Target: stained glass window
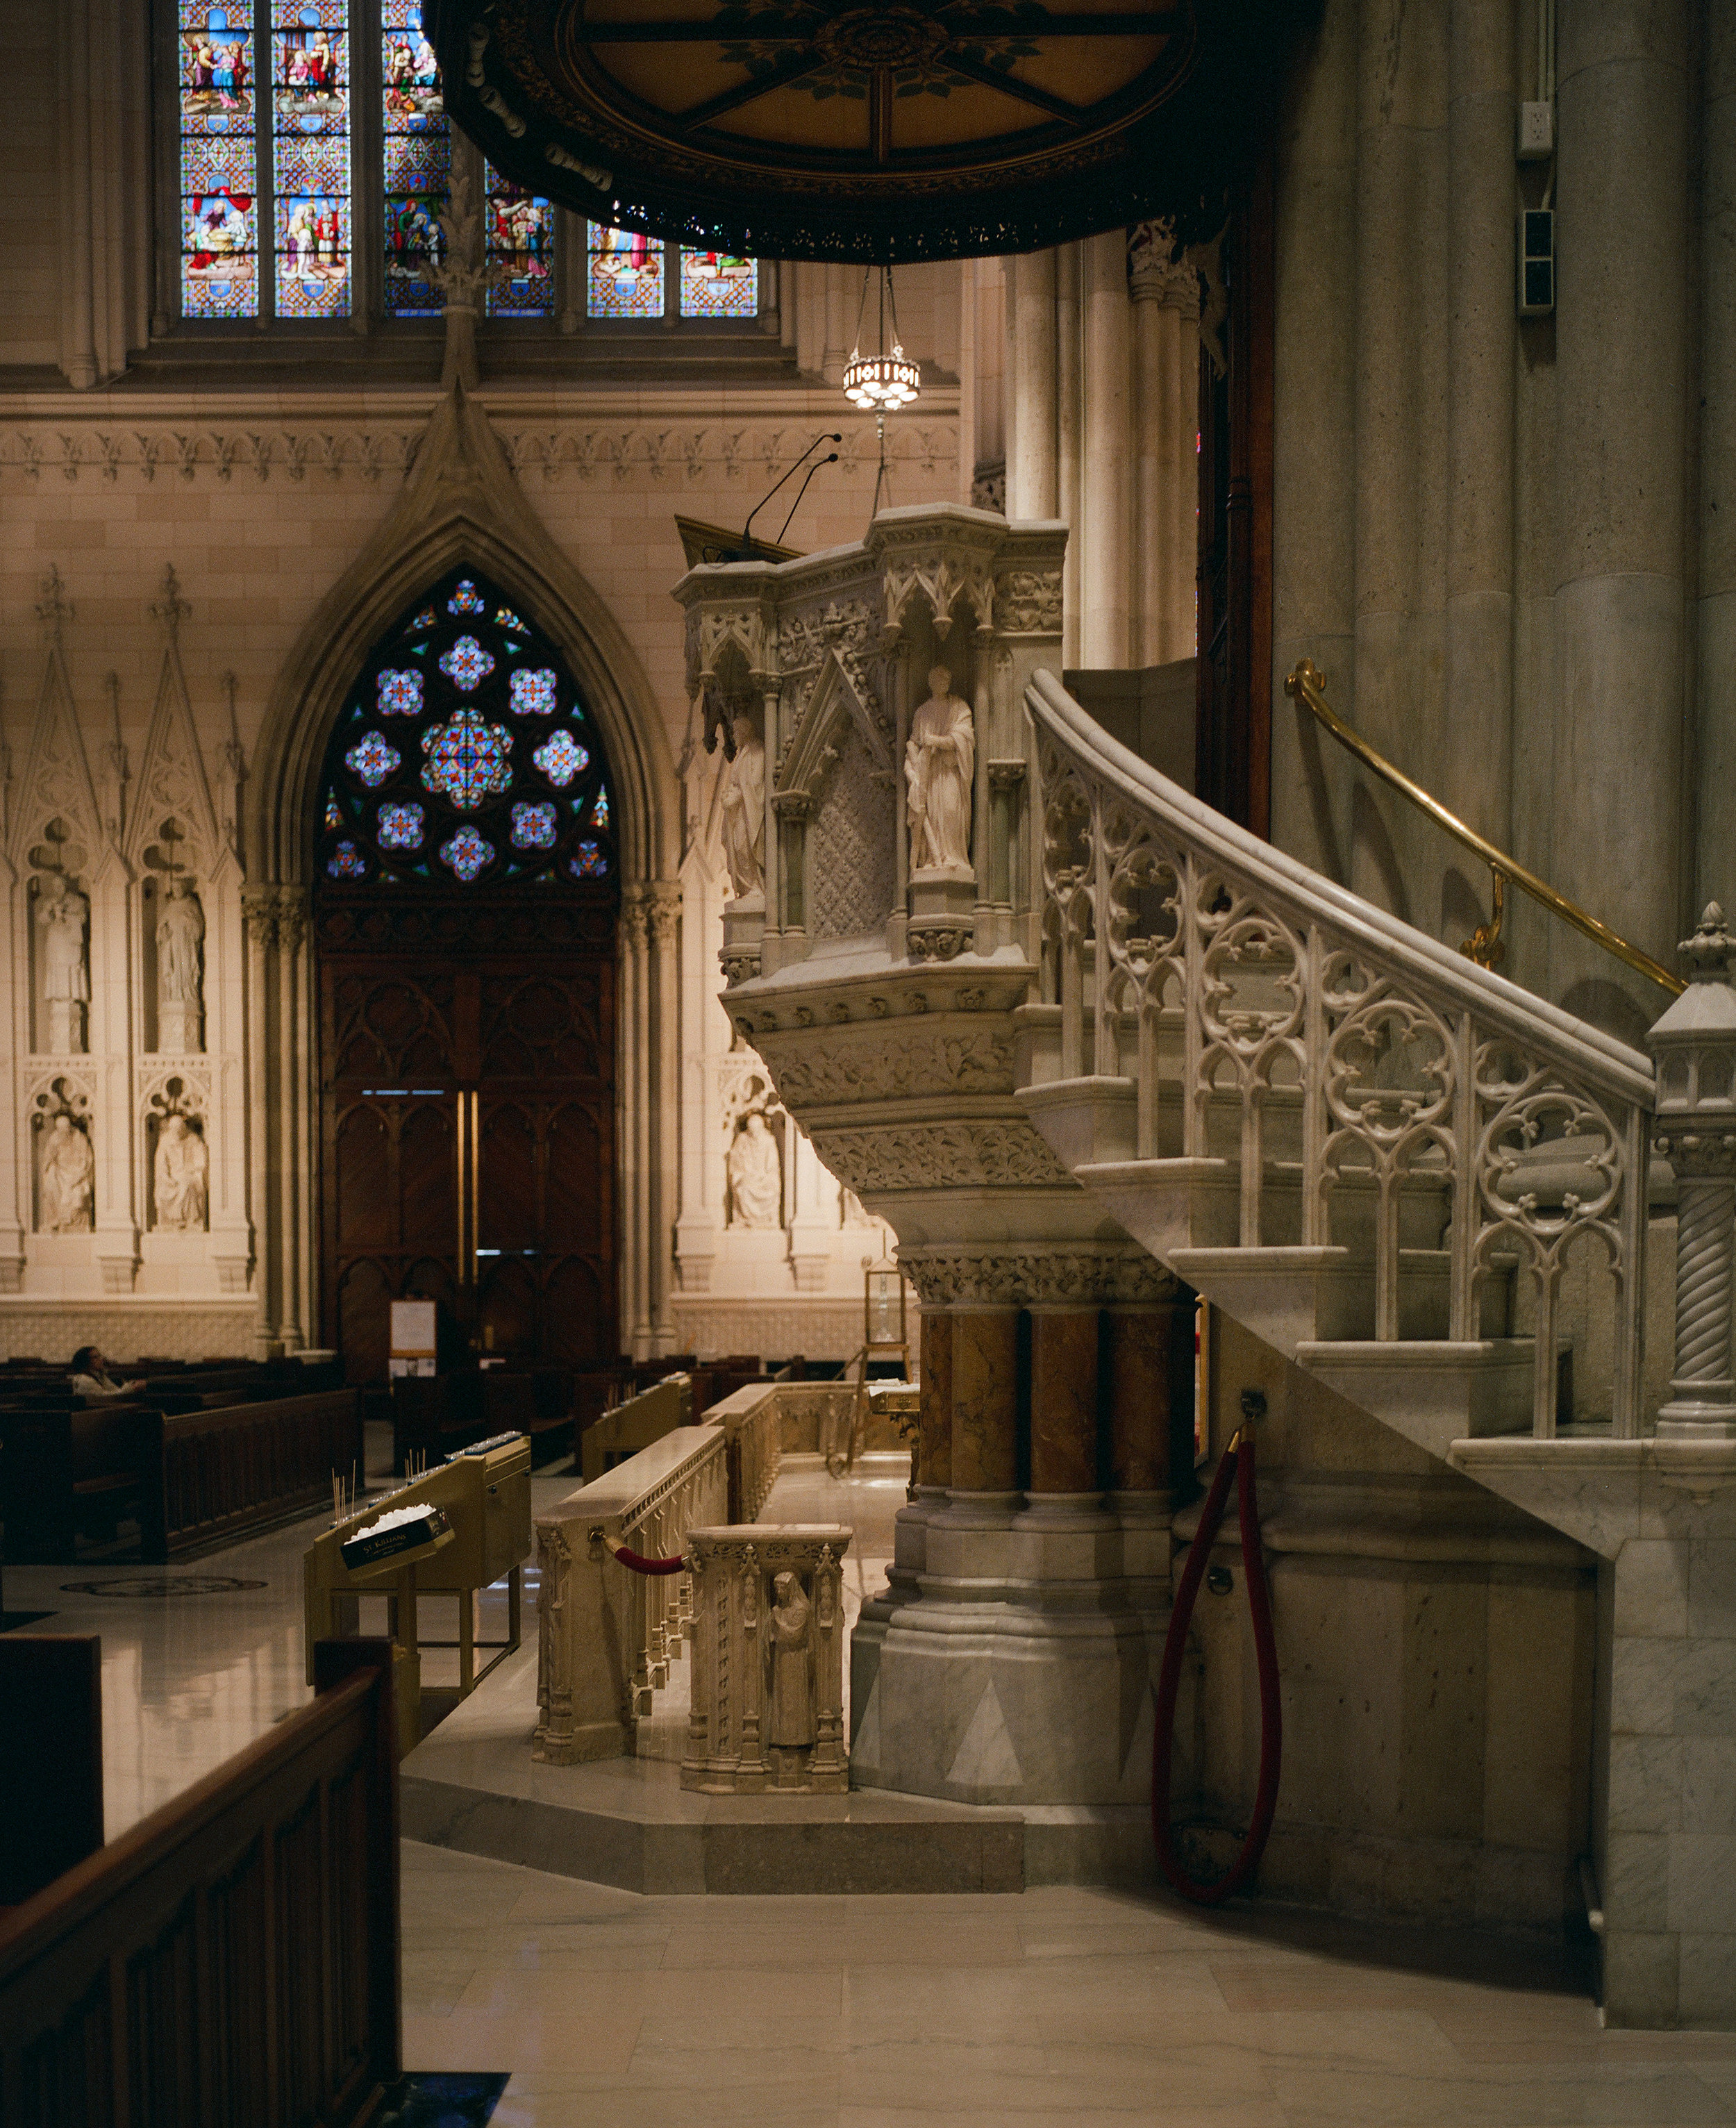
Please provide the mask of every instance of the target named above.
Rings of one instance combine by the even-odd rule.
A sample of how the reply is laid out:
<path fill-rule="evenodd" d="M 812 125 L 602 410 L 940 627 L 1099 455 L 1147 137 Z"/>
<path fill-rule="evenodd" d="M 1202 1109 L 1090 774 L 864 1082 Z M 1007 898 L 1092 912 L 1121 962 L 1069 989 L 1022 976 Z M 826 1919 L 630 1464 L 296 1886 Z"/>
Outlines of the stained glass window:
<path fill-rule="evenodd" d="M 680 315 L 684 318 L 753 319 L 758 311 L 758 282 L 757 261 L 746 257 L 683 249 L 681 254 Z"/>
<path fill-rule="evenodd" d="M 557 682 L 555 672 L 548 668 L 522 668 L 512 672 L 510 695 L 512 710 L 519 715 L 552 715 L 557 705 Z"/>
<path fill-rule="evenodd" d="M 424 807 L 413 802 L 396 802 L 383 805 L 379 808 L 377 833 L 381 845 L 387 848 L 414 849 L 420 848 L 424 838 Z"/>
<path fill-rule="evenodd" d="M 381 715 L 411 715 L 419 713 L 423 705 L 423 675 L 415 670 L 398 670 L 382 672 L 378 678 L 378 705 Z"/>
<path fill-rule="evenodd" d="M 514 848 L 521 850 L 546 850 L 553 848 L 557 837 L 557 808 L 552 801 L 516 802 L 512 807 L 510 838 Z"/>
<path fill-rule="evenodd" d="M 490 863 L 496 853 L 491 845 L 472 826 L 467 824 L 440 847 L 439 855 L 462 881 L 467 883 Z"/>
<path fill-rule="evenodd" d="M 614 892 L 616 868 L 613 800 L 605 760 L 585 720 L 583 701 L 557 651 L 476 575 L 455 571 L 415 603 L 362 666 L 328 751 L 322 789 L 328 793 L 318 864 L 325 891 L 349 894 L 387 882 L 435 895 L 502 885 L 567 893 Z"/>
<path fill-rule="evenodd" d="M 487 277 L 486 308 L 490 316 L 548 317 L 554 309 L 553 253 L 556 217 L 553 202 L 529 192 L 487 166 L 485 246 Z"/>
<path fill-rule="evenodd" d="M 438 661 L 441 670 L 462 690 L 471 692 L 495 667 L 496 659 L 484 649 L 472 635 L 462 635 Z"/>
<path fill-rule="evenodd" d="M 259 309 L 257 93 L 250 0 L 225 8 L 180 0 L 178 45 L 182 229 L 182 310 L 193 319 L 251 317 Z"/>
<path fill-rule="evenodd" d="M 345 316 L 351 311 L 351 234 L 348 0 L 272 0 L 272 35 L 276 312 L 282 318 Z"/>
<path fill-rule="evenodd" d="M 421 782 L 429 791 L 446 795 L 461 811 L 474 812 L 486 797 L 505 791 L 511 783 L 511 735 L 504 728 L 487 723 L 477 710 L 467 707 L 459 710 L 448 722 L 423 734 L 422 745 L 427 758 L 422 771 Z"/>
<path fill-rule="evenodd" d="M 439 221 L 449 192 L 451 147 L 434 52 L 425 31 L 422 0 L 382 0 L 382 164 L 384 183 L 384 308 L 388 316 L 436 316 L 442 307 L 442 296 L 423 274 L 422 267 L 441 255 L 443 240 Z"/>
<path fill-rule="evenodd" d="M 564 790 L 585 772 L 591 761 L 587 750 L 577 743 L 571 733 L 563 729 L 555 731 L 546 743 L 535 749 L 531 758 L 534 763 L 556 788 Z"/>
<path fill-rule="evenodd" d="M 401 765 L 401 755 L 377 732 L 371 732 L 344 756 L 346 763 L 357 775 L 369 790 L 377 789 Z"/>
<path fill-rule="evenodd" d="M 665 311 L 663 245 L 635 233 L 587 222 L 587 316 L 596 319 L 661 320 Z"/>

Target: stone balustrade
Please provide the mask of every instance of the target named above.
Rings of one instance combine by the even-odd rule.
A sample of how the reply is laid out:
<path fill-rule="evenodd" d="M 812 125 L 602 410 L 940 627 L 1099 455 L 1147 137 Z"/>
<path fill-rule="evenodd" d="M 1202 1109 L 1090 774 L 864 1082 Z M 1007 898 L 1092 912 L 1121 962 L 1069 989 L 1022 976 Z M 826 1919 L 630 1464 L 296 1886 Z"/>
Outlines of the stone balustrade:
<path fill-rule="evenodd" d="M 535 1532 L 540 1572 L 538 1712 L 533 1755 L 540 1760 L 567 1765 L 631 1753 L 635 1721 L 651 1712 L 652 1693 L 667 1681 L 669 1662 L 680 1654 L 692 1617 L 689 1575 L 647 1577 L 622 1567 L 608 1556 L 601 1538 L 610 1535 L 643 1556 L 666 1557 L 682 1552 L 689 1532 L 728 1513 L 727 1438 L 721 1426 L 679 1427 L 592 1484 L 582 1487 L 537 1518 Z"/>
<path fill-rule="evenodd" d="M 694 1598 L 692 1693 L 688 1746 L 680 1774 L 683 1788 L 714 1793 L 755 1793 L 771 1788 L 842 1793 L 849 1785 L 848 1751 L 843 1733 L 842 1564 L 854 1532 L 839 1525 L 747 1525 L 693 1529 L 687 1541 Z"/>

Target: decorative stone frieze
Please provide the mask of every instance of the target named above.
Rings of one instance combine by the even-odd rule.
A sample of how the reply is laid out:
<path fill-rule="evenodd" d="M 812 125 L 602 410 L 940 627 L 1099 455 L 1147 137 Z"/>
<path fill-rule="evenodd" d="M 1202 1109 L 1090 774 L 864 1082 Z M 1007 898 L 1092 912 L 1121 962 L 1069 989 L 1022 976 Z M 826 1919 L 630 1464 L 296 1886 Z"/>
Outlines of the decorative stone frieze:
<path fill-rule="evenodd" d="M 998 1188 L 1070 1187 L 1070 1178 L 1043 1138 L 1027 1123 L 992 1121 L 979 1123 L 941 1123 L 900 1128 L 816 1131 L 815 1147 L 829 1169 L 858 1193 L 977 1185 Z"/>
<path fill-rule="evenodd" d="M 1079 1305 L 1150 1303 L 1172 1299 L 1179 1288 L 1175 1277 L 1155 1259 L 1130 1242 L 1124 1252 L 1060 1248 L 1049 1252 L 989 1252 L 900 1247 L 899 1263 L 927 1307 L 951 1308 L 976 1306 L 1012 1308 L 1075 1304 Z"/>

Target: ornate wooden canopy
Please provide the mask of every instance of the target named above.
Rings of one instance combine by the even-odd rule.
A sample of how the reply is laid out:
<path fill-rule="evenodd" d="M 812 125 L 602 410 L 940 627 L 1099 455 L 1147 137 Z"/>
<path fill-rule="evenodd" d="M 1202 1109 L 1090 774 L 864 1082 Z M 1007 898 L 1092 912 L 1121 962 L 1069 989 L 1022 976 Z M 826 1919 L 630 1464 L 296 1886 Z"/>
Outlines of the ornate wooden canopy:
<path fill-rule="evenodd" d="M 1168 213 L 1189 237 L 1216 228 L 1225 186 L 1249 150 L 1265 137 L 1288 58 L 1316 0 L 899 0 L 880 7 L 851 0 L 437 0 L 436 31 L 448 110 L 506 175 L 596 219 L 752 255 L 888 261 L 1006 253 Z"/>

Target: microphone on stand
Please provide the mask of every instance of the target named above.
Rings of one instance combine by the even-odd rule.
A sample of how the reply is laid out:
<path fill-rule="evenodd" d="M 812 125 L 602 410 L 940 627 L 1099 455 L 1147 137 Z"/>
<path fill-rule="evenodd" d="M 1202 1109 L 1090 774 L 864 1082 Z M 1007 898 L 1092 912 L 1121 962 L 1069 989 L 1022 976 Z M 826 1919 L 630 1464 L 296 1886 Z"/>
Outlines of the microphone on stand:
<path fill-rule="evenodd" d="M 812 478 L 823 466 L 837 462 L 840 454 L 835 450 L 810 467 L 792 507 L 778 536 L 778 544 L 781 544 Z"/>
<path fill-rule="evenodd" d="M 816 437 L 791 466 L 756 506 L 744 525 L 742 538 L 744 542 L 747 540 L 752 522 L 771 498 L 803 465 L 821 441 L 837 443 L 842 440 L 841 431 Z"/>

